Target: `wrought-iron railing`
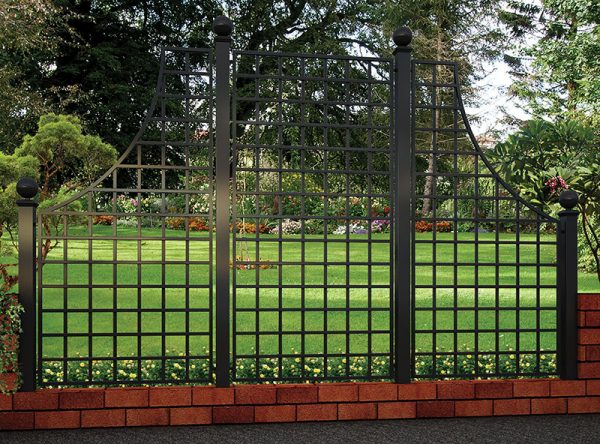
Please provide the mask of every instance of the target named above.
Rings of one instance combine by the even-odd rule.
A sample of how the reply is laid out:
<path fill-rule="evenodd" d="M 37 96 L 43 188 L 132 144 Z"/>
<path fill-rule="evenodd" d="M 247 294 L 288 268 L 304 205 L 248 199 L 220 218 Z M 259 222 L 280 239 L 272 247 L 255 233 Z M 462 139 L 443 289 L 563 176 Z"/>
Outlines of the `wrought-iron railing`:
<path fill-rule="evenodd" d="M 68 386 L 205 383 L 360 380 L 449 378 L 575 376 L 576 228 L 575 196 L 563 195 L 560 219 L 550 217 L 521 199 L 494 171 L 470 131 L 460 93 L 455 63 L 411 61 L 409 29 L 401 28 L 393 35 L 397 47 L 392 58 L 297 54 L 230 50 L 232 24 L 222 16 L 215 23 L 215 49 L 164 48 L 155 98 L 136 138 L 114 166 L 93 184 L 54 207 L 39 212 L 35 237 L 35 184 L 25 181 L 19 185 L 21 298 L 26 308 L 21 355 L 26 390 L 39 386 Z"/>

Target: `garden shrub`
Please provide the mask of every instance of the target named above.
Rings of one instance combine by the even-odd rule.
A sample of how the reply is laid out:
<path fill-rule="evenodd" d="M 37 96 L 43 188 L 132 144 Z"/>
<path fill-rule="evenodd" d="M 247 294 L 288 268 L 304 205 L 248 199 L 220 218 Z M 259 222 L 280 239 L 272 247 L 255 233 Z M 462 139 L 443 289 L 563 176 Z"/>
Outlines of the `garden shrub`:
<path fill-rule="evenodd" d="M 185 227 L 185 218 L 181 217 L 170 217 L 166 218 L 165 223 L 168 228 L 177 230 L 186 228 Z"/>
<path fill-rule="evenodd" d="M 434 223 L 422 220 L 420 220 L 415 223 L 415 231 L 420 233 L 427 232 L 433 232 L 433 224 Z M 435 223 L 436 232 L 452 232 L 452 223 L 448 221 L 440 221 Z"/>
<path fill-rule="evenodd" d="M 302 226 L 301 222 L 294 220 L 288 219 L 284 219 L 281 224 L 281 233 L 279 233 L 280 229 L 279 225 L 277 225 L 271 229 L 271 233 L 276 234 L 299 234 L 301 232 Z"/>
<path fill-rule="evenodd" d="M 236 222 L 236 233 L 247 233 L 256 234 L 256 223 Z M 270 228 L 262 223 L 258 225 L 258 231 L 262 234 L 270 232 Z M 230 227 L 231 229 L 231 224 Z"/>
<path fill-rule="evenodd" d="M 0 293 L 0 376 L 14 373 L 19 374 L 18 363 L 18 354 L 19 346 L 18 341 L 21 330 L 21 322 L 20 315 L 23 311 L 23 306 L 19 303 L 17 294 L 1 290 Z M 19 385 L 7 386 L 4 378 L 0 377 L 0 393 L 8 393 L 14 391 Z"/>
<path fill-rule="evenodd" d="M 114 220 L 114 216 L 106 215 L 100 215 L 94 217 L 94 224 L 99 225 L 112 225 Z"/>
<path fill-rule="evenodd" d="M 363 226 L 356 223 L 352 223 L 347 226 L 345 225 L 341 225 L 336 228 L 333 232 L 333 234 L 340 235 L 347 234 L 348 231 L 351 234 L 367 234 L 368 230 Z"/>
<path fill-rule="evenodd" d="M 189 222 L 189 229 L 195 231 L 209 231 L 210 229 L 206 222 L 203 218 L 191 218 Z"/>
<path fill-rule="evenodd" d="M 386 232 L 389 228 L 390 224 L 390 220 L 383 220 L 377 219 L 379 220 L 374 220 L 371 224 L 371 231 L 376 233 L 379 232 Z"/>

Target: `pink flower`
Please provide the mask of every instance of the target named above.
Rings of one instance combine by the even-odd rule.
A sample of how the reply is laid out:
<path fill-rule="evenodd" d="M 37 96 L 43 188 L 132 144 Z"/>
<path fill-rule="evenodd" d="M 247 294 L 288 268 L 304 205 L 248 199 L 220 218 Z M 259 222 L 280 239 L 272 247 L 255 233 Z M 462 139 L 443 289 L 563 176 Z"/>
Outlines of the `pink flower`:
<path fill-rule="evenodd" d="M 131 204 L 137 207 L 138 203 L 135 199 L 131 198 L 130 201 Z"/>
<path fill-rule="evenodd" d="M 549 190 L 551 194 L 557 194 L 561 192 L 559 191 L 565 190 L 569 188 L 569 186 L 561 176 L 555 176 L 546 180 L 544 184 Z"/>

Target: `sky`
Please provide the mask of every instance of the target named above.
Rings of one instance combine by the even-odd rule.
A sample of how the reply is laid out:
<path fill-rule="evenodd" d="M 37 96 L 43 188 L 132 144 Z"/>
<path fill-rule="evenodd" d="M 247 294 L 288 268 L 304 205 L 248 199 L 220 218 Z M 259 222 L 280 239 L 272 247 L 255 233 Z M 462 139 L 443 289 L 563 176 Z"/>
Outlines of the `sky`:
<path fill-rule="evenodd" d="M 471 125 L 476 136 L 484 134 L 491 130 L 499 131 L 506 133 L 511 129 L 499 122 L 504 112 L 521 120 L 528 119 L 529 115 L 520 108 L 515 98 L 510 96 L 508 90 L 512 82 L 508 66 L 502 59 L 484 66 L 484 71 L 490 73 L 474 85 L 479 89 L 478 94 L 479 100 L 477 106 L 465 106 L 468 116 L 479 117 L 479 122 L 472 118 Z M 526 47 L 531 47 L 538 41 L 539 37 L 532 33 L 528 33 L 519 45 Z M 519 56 L 521 47 L 515 45 L 511 52 L 512 56 Z M 530 0 L 530 4 L 541 6 L 540 0 Z M 528 62 L 521 59 L 522 64 Z"/>
<path fill-rule="evenodd" d="M 479 119 L 471 119 L 471 126 L 476 136 L 482 135 L 492 130 L 506 131 L 508 128 L 502 125 L 499 121 L 503 116 L 503 110 L 509 114 L 521 119 L 525 119 L 528 115 L 523 110 L 519 108 L 514 98 L 510 97 L 508 90 L 512 83 L 512 79 L 509 73 L 509 68 L 503 61 L 497 61 L 489 65 L 486 70 L 490 73 L 485 77 L 478 81 L 475 85 L 478 90 L 479 103 L 464 107 L 469 117 L 478 117 Z"/>

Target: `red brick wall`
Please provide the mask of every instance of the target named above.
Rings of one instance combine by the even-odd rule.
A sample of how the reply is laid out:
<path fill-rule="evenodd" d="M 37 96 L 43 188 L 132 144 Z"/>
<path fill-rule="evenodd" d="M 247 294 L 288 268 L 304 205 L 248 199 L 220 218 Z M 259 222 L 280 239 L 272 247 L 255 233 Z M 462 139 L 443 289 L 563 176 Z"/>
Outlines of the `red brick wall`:
<path fill-rule="evenodd" d="M 0 430 L 175 425 L 314 421 L 392 419 L 583 413 L 600 413 L 600 295 L 583 294 L 579 300 L 579 381 L 563 381 L 555 379 L 519 380 L 418 382 L 407 385 L 387 383 L 355 383 L 296 385 L 242 385 L 229 388 L 198 387 L 111 388 L 105 389 L 49 389 L 11 395 L 0 395 Z"/>
<path fill-rule="evenodd" d="M 578 355 L 578 370 L 579 378 L 586 379 L 600 379 L 600 295 L 594 294 L 581 294 L 578 301 L 579 307 L 579 323 L 578 340 L 579 344 Z"/>

